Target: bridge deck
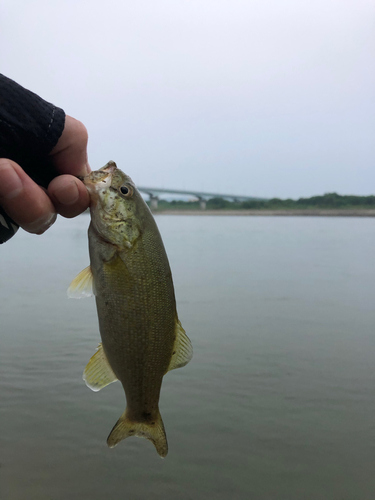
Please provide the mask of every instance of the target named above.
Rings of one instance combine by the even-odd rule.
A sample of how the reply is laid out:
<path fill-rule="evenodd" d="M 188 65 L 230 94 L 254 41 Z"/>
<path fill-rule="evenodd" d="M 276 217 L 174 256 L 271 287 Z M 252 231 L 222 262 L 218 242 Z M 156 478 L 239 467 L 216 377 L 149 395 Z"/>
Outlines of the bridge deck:
<path fill-rule="evenodd" d="M 230 194 L 216 193 L 210 193 L 198 191 L 173 189 L 154 188 L 141 186 L 143 187 L 138 187 L 139 192 L 140 191 L 148 194 L 152 197 L 162 194 L 178 194 L 194 196 L 200 199 L 220 198 L 236 200 L 241 201 L 253 200 L 260 201 L 264 201 L 265 198 L 254 197 L 250 196 Z"/>

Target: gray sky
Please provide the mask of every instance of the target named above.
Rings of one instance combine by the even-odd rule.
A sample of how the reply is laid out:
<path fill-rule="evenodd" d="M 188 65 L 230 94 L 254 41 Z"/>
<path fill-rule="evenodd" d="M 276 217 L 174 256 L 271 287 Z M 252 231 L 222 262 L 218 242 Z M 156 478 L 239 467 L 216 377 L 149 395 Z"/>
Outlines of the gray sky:
<path fill-rule="evenodd" d="M 375 194 L 374 144 L 375 102 L 374 24 L 375 6 L 373 0 L 66 0 L 2 0 L 0 8 L 0 71 L 85 123 L 90 134 L 89 151 L 91 167 L 97 169 L 112 159 L 140 185 L 200 190 L 269 197 L 295 198 L 334 191 L 344 194 Z"/>

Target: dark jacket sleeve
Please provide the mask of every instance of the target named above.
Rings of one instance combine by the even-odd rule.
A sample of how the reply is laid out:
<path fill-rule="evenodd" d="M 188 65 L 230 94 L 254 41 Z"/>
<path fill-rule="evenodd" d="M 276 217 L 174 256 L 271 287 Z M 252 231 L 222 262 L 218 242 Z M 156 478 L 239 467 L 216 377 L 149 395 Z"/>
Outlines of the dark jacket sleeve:
<path fill-rule="evenodd" d="M 65 123 L 65 114 L 63 110 L 45 101 L 34 93 L 24 88 L 10 79 L 0 74 L 0 158 L 8 158 L 18 163 L 33 180 L 43 187 L 47 187 L 49 183 L 57 174 L 54 169 L 48 155 L 57 143 L 63 131 Z M 16 227 L 0 207 L 0 244 L 14 234 L 13 228 Z"/>

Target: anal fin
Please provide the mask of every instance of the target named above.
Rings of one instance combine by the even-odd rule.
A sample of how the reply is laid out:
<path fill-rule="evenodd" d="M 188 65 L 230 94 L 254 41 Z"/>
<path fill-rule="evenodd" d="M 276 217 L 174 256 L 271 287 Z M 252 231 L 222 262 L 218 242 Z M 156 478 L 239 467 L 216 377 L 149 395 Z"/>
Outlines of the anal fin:
<path fill-rule="evenodd" d="M 118 380 L 111 367 L 104 352 L 102 344 L 99 344 L 98 348 L 96 352 L 90 359 L 84 371 L 83 375 L 83 379 L 88 387 L 92 390 L 96 392 L 108 385 Z"/>
<path fill-rule="evenodd" d="M 186 334 L 179 320 L 177 318 L 175 327 L 176 337 L 173 349 L 170 363 L 168 367 L 167 372 L 171 370 L 179 368 L 185 366 L 192 358 L 193 354 L 193 350 L 192 345 L 190 340 Z"/>

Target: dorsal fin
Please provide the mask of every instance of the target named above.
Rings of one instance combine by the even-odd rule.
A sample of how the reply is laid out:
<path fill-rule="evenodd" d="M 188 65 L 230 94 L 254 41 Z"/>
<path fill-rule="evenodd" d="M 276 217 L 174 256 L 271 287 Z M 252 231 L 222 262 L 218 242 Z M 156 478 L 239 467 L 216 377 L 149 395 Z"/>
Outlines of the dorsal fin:
<path fill-rule="evenodd" d="M 191 359 L 193 354 L 193 350 L 192 345 L 190 340 L 186 334 L 179 320 L 177 318 L 175 327 L 176 337 L 173 349 L 170 363 L 168 367 L 167 372 L 171 370 L 179 368 L 185 366 Z"/>

